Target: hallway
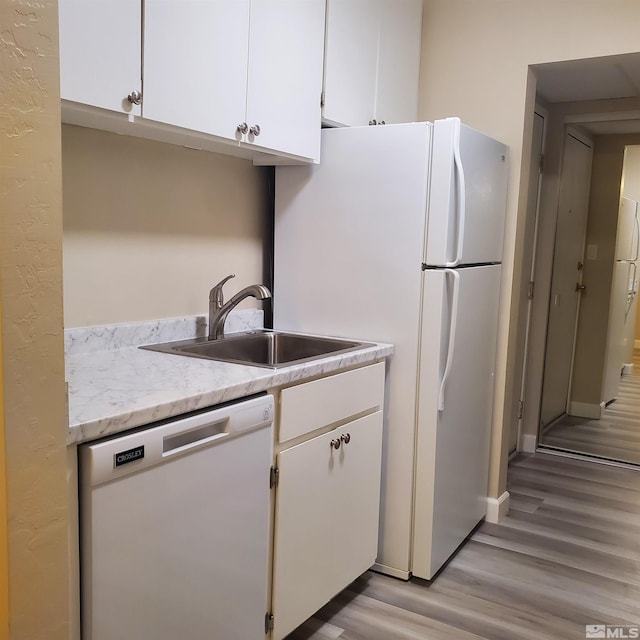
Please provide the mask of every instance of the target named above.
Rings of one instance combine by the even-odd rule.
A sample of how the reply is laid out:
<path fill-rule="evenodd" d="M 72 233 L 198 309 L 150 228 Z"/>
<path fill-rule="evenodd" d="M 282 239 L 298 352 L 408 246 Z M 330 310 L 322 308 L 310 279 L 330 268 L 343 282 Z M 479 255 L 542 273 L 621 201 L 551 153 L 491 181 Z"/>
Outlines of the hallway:
<path fill-rule="evenodd" d="M 634 353 L 633 374 L 622 376 L 618 398 L 606 407 L 603 417 L 599 420 L 567 416 L 547 429 L 542 437 L 542 444 L 555 448 L 640 465 L 640 350 L 636 349 Z"/>
<path fill-rule="evenodd" d="M 510 465 L 508 486 L 511 496 L 511 512 L 499 525 L 484 523 L 432 583 L 416 580 L 406 582 L 369 572 L 349 586 L 288 638 L 292 640 L 584 640 L 586 624 L 626 624 L 640 627 L 640 471 L 538 453 L 534 455 L 518 455 Z"/>

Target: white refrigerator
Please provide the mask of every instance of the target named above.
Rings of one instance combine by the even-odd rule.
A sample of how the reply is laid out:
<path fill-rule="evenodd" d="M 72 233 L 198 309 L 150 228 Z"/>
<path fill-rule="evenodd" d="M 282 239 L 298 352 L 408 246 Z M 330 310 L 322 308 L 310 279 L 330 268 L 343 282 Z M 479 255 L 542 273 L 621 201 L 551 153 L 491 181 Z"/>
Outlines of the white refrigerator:
<path fill-rule="evenodd" d="M 640 250 L 639 202 L 628 198 L 623 198 L 619 209 L 616 240 L 615 254 L 609 312 L 603 394 L 605 403 L 609 403 L 618 396 L 622 372 L 625 365 L 632 366 L 635 331 L 635 319 L 637 304 L 638 278 L 638 261 Z"/>
<path fill-rule="evenodd" d="M 412 574 L 430 580 L 486 513 L 490 430 L 507 180 L 507 147 L 451 118 L 434 122 L 323 130 L 321 165 L 276 168 L 274 298 L 274 328 L 392 342 L 396 350 L 387 367 L 382 489 L 377 570 L 405 579 Z"/>

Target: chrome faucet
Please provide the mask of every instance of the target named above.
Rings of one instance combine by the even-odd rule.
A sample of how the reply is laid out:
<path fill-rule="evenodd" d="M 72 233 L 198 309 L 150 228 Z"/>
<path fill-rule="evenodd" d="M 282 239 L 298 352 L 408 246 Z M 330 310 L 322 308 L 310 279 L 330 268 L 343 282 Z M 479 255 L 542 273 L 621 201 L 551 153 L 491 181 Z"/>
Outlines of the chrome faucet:
<path fill-rule="evenodd" d="M 224 337 L 224 325 L 229 312 L 239 304 L 244 299 L 251 296 L 259 300 L 263 300 L 271 297 L 271 293 L 266 286 L 257 284 L 248 286 L 236 293 L 228 302 L 224 303 L 223 286 L 230 279 L 235 277 L 235 274 L 231 274 L 223 279 L 210 290 L 209 299 L 209 330 L 208 337 L 210 341 Z"/>

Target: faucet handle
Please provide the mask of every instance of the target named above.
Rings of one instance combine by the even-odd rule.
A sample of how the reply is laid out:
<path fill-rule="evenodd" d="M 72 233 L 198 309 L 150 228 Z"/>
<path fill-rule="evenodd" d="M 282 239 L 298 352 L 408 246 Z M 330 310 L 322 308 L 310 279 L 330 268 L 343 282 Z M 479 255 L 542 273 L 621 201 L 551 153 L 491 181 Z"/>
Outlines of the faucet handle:
<path fill-rule="evenodd" d="M 209 298 L 210 302 L 214 303 L 216 309 L 221 309 L 224 303 L 223 286 L 229 279 L 235 278 L 235 274 L 230 274 L 224 278 L 218 283 L 210 290 Z"/>

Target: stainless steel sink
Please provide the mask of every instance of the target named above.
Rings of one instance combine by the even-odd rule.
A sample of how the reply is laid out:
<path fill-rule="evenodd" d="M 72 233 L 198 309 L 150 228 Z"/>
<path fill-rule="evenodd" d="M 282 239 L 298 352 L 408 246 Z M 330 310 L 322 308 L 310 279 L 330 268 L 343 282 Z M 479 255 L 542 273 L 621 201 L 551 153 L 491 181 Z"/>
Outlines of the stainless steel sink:
<path fill-rule="evenodd" d="M 295 364 L 374 345 L 369 343 L 264 330 L 231 335 L 213 340 L 203 338 L 153 345 L 147 345 L 140 348 L 168 353 L 249 365 L 276 368 Z"/>

